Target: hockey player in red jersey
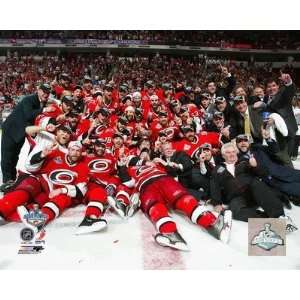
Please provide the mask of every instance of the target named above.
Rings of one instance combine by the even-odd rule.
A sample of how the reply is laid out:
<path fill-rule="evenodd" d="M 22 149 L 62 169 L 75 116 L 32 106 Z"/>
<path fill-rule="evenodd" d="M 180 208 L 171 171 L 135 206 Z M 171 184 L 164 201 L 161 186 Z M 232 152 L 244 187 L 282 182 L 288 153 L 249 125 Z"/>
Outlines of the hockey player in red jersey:
<path fill-rule="evenodd" d="M 104 86 L 103 93 L 103 97 L 101 105 L 101 107 L 103 107 L 109 110 L 110 114 L 113 115 L 117 114 L 119 112 L 120 104 L 118 99 L 113 97 L 112 96 L 113 88 L 114 87 L 108 84 Z"/>
<path fill-rule="evenodd" d="M 115 190 L 120 181 L 117 176 L 116 159 L 112 154 L 107 151 L 105 141 L 99 139 L 94 142 L 94 153 L 84 158 L 83 162 L 87 164 L 89 168 L 90 172 L 90 181 L 98 184 L 104 187 L 111 186 Z"/>
<path fill-rule="evenodd" d="M 89 174 L 89 170 L 86 164 L 82 162 L 82 146 L 80 142 L 75 141 L 69 143 L 67 155 L 54 148 L 34 149 L 27 159 L 27 169 L 33 173 L 40 185 L 40 189 L 46 194 L 47 199 L 41 207 L 41 212 L 47 216 L 46 224 L 56 218 L 66 209 L 82 202 L 87 190 L 87 183 Z M 101 212 L 98 206 L 94 205 L 95 200 L 87 203 L 87 208 L 85 214 L 85 218 L 79 226 L 93 228 L 93 231 L 100 230 L 106 226 L 106 221 L 100 218 Z M 19 206 L 17 209 L 21 220 L 28 226 L 24 217 L 28 212 L 25 206 Z"/>
<path fill-rule="evenodd" d="M 145 121 L 147 120 L 148 112 L 149 114 L 150 105 L 149 101 L 142 101 L 142 97 L 141 93 L 137 91 L 132 94 L 132 98 L 133 104 L 135 108 L 140 110 L 142 116 L 143 116 L 142 120 Z"/>
<path fill-rule="evenodd" d="M 5 195 L 0 204 L 0 213 L 5 219 L 18 208 L 19 215 L 21 220 L 23 215 L 28 211 L 24 205 L 35 200 L 41 207 L 42 212 L 46 214 L 48 223 L 73 204 L 76 204 L 86 194 L 86 182 L 88 178 L 88 169 L 86 165 L 81 162 L 81 143 L 77 142 L 70 142 L 67 155 L 58 149 L 58 144 L 52 144 L 52 146 L 42 147 L 38 144 L 31 152 L 26 161 L 26 169 L 34 175 L 28 175 L 20 180 L 20 183 L 15 187 L 13 191 Z"/>
<path fill-rule="evenodd" d="M 46 194 L 42 191 L 42 187 L 39 181 L 26 170 L 25 162 L 22 161 L 19 166 L 18 173 L 18 177 L 15 183 L 0 201 L 0 216 L 2 211 L 6 221 L 19 222 L 20 220 L 16 210 L 17 206 L 26 203 L 31 205 L 34 202 L 42 206 L 47 199 Z M 71 135 L 70 128 L 61 125 L 56 129 L 56 133 L 46 132 L 40 132 L 41 128 L 36 126 L 28 126 L 26 129 L 27 134 L 37 134 L 30 145 L 30 151 L 37 145 L 42 148 L 51 146 L 55 143 L 58 151 L 67 153 L 67 144 L 69 143 Z M 52 124 L 50 125 L 55 127 L 56 127 Z"/>
<path fill-rule="evenodd" d="M 150 123 L 156 120 L 158 120 L 158 113 L 161 111 L 167 111 L 167 109 L 160 101 L 157 95 L 152 95 L 150 98 L 150 105 L 151 103 L 149 110 L 147 118 L 147 121 Z"/>
<path fill-rule="evenodd" d="M 116 195 L 115 197 L 109 197 L 108 199 L 110 204 L 115 210 L 122 218 L 131 217 L 135 213 L 139 206 L 138 192 L 136 191 L 135 187 L 124 185 L 126 184 L 119 184 L 117 188 Z M 145 136 L 140 138 L 138 142 L 138 147 L 130 150 L 129 153 L 121 148 L 118 154 L 118 166 L 122 166 L 126 164 L 128 157 L 132 157 L 139 156 L 145 151 L 149 152 L 151 148 L 151 144 L 148 137 Z"/>
<path fill-rule="evenodd" d="M 158 114 L 158 119 L 152 122 L 150 127 L 151 133 L 151 141 L 154 142 L 156 141 L 158 137 L 160 132 L 164 132 L 166 134 L 168 141 L 172 141 L 177 138 L 178 138 L 179 134 L 179 129 L 178 127 L 173 120 L 170 120 L 167 111 L 160 111 Z"/>
<path fill-rule="evenodd" d="M 104 108 L 100 108 L 99 110 L 93 113 L 93 115 L 94 119 L 82 119 L 80 120 L 76 130 L 76 136 L 79 140 L 92 139 L 99 137 L 99 134 L 105 129 L 109 127 L 109 118 L 110 114 L 108 110 Z"/>
<path fill-rule="evenodd" d="M 151 142 L 148 136 L 140 136 L 135 147 L 132 147 L 129 151 L 129 155 L 134 156 L 139 156 L 142 150 L 146 148 L 146 149 L 150 150 L 151 148 Z"/>
<path fill-rule="evenodd" d="M 155 94 L 155 86 L 153 81 L 151 80 L 149 80 L 145 83 L 144 88 L 141 93 L 142 99 L 142 101 L 146 101 L 145 102 L 149 101 L 151 96 Z"/>
<path fill-rule="evenodd" d="M 46 111 L 36 117 L 35 121 L 35 125 L 38 126 L 46 127 L 49 123 L 49 122 L 54 120 L 57 124 L 62 124 L 66 121 L 66 117 L 71 111 L 73 107 L 73 98 L 70 96 L 63 96 L 62 100 L 60 105 L 54 104 L 52 104 L 46 107 Z"/>
<path fill-rule="evenodd" d="M 84 102 L 87 103 L 93 98 L 92 96 L 92 92 L 93 86 L 91 77 L 87 75 L 85 75 L 83 79 L 83 85 L 82 94 Z"/>
<path fill-rule="evenodd" d="M 128 122 L 127 126 L 126 124 L 126 129 L 129 130 L 131 136 L 133 136 L 135 134 L 136 124 L 135 115 L 135 111 L 134 107 L 130 105 L 131 106 L 127 106 L 124 111 L 124 115 L 126 118 Z"/>
<path fill-rule="evenodd" d="M 106 151 L 106 141 L 96 140 L 94 144 L 94 153 L 86 156 L 82 161 L 89 167 L 89 176 L 90 180 L 87 185 L 87 192 L 85 196 L 85 201 L 88 205 L 86 212 L 86 217 L 80 225 L 77 234 L 82 234 L 100 230 L 107 225 L 107 221 L 101 218 L 104 214 L 106 208 L 108 204 L 107 199 L 108 195 L 113 196 L 120 181 L 116 176 L 116 162 L 114 157 Z M 94 223 L 90 216 L 91 214 L 97 219 L 97 223 Z"/>
<path fill-rule="evenodd" d="M 204 228 L 208 233 L 224 242 L 228 242 L 231 229 L 232 213 L 228 209 L 217 217 L 205 207 L 199 204 L 197 200 L 187 192 L 185 188 L 173 178 L 169 176 L 162 165 L 158 165 L 150 161 L 150 157 L 147 151 L 143 151 L 141 155 L 130 159 L 127 165 L 119 168 L 119 174 L 123 184 L 129 187 L 134 185 L 139 192 L 141 204 L 141 209 L 150 219 L 155 226 L 158 232 L 155 237 L 156 242 L 161 245 L 181 250 L 188 250 L 187 244 L 178 232 L 176 224 L 169 214 L 167 206 L 182 212 L 190 218 L 192 222 Z"/>
<path fill-rule="evenodd" d="M 120 160 L 123 156 L 127 156 L 129 154 L 129 150 L 126 146 L 124 141 L 124 137 L 122 134 L 118 133 L 114 133 L 114 134 L 112 137 L 112 142 L 111 151 L 116 160 Z"/>
<path fill-rule="evenodd" d="M 67 153 L 67 146 L 71 139 L 72 135 L 72 131 L 70 127 L 66 125 L 59 125 L 58 127 L 51 123 L 46 126 L 45 129 L 39 126 L 28 126 L 25 130 L 27 135 L 26 137 L 30 148 L 29 153 L 37 144 L 40 147 L 46 147 L 51 145 L 56 142 L 58 149 L 62 152 Z M 25 159 L 19 162 L 18 174 L 28 173 L 25 167 Z"/>
<path fill-rule="evenodd" d="M 171 101 L 172 100 L 174 95 L 173 91 L 173 87 L 171 83 L 164 83 L 163 85 L 162 83 L 162 88 L 157 91 L 156 93 L 164 105 L 168 105 Z"/>
<path fill-rule="evenodd" d="M 65 91 L 70 91 L 70 85 L 71 79 L 69 75 L 65 73 L 62 73 L 59 77 L 59 82 L 54 81 L 53 83 L 52 81 L 52 86 L 55 94 L 57 98 L 59 100 Z"/>
<path fill-rule="evenodd" d="M 85 114 L 90 114 L 98 110 L 99 110 L 100 107 L 102 102 L 102 92 L 100 91 L 95 91 L 92 96 L 92 99 L 87 102 L 86 107 Z"/>
<path fill-rule="evenodd" d="M 195 133 L 195 127 L 192 125 L 188 125 L 181 128 L 185 138 L 178 142 L 174 143 L 174 146 L 177 151 L 183 151 L 187 153 L 192 159 L 194 162 L 198 162 L 200 153 L 200 146 L 205 143 L 207 143 L 211 144 L 214 149 L 218 149 L 220 146 L 220 135 L 219 133 L 211 132 L 207 132 L 203 131 L 198 134 Z"/>
<path fill-rule="evenodd" d="M 135 202 L 135 199 L 132 201 L 132 196 L 134 192 L 134 189 L 128 187 L 122 184 L 118 184 L 115 197 L 109 196 L 108 199 L 109 203 L 122 218 L 128 217 L 128 213 L 132 215 L 135 209 L 136 208 L 130 209 L 132 203 Z M 123 134 L 115 133 L 113 137 L 113 145 L 111 149 L 112 154 L 117 162 L 118 165 L 127 158 L 129 154 L 129 150 L 124 144 L 124 139 Z M 133 206 L 137 206 L 134 203 Z"/>

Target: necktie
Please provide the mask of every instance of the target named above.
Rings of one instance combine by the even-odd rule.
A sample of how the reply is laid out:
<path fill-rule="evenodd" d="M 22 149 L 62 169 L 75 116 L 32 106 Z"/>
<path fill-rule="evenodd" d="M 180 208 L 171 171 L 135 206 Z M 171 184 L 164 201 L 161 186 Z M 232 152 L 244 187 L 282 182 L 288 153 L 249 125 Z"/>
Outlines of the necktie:
<path fill-rule="evenodd" d="M 246 135 L 251 136 L 250 122 L 248 113 L 245 113 L 244 116 L 244 130 Z"/>
<path fill-rule="evenodd" d="M 270 95 L 267 103 L 268 105 L 272 102 L 273 98 L 274 97 Z"/>

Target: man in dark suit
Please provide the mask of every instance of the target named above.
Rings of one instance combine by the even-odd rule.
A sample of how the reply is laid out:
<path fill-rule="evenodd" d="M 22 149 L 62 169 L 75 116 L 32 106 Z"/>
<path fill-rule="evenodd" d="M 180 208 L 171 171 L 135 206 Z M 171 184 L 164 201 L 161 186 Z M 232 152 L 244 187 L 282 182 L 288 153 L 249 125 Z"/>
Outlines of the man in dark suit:
<path fill-rule="evenodd" d="M 176 151 L 173 147 L 171 143 L 164 143 L 161 148 L 161 153 L 160 157 L 157 157 L 153 159 L 154 162 L 159 163 L 164 166 L 168 174 L 173 177 L 177 179 L 189 192 L 192 195 L 199 201 L 205 199 L 205 193 L 199 191 L 199 186 L 198 188 L 193 185 L 193 163 L 190 157 L 183 151 Z"/>
<path fill-rule="evenodd" d="M 171 143 L 166 143 L 162 145 L 161 150 L 162 151 L 160 156 L 153 159 L 156 163 L 159 163 L 165 166 L 166 170 L 171 177 L 177 178 L 180 183 L 185 187 L 189 187 L 190 183 L 192 179 L 192 171 L 193 163 L 191 159 L 185 152 L 181 151 L 177 151 L 173 148 Z"/>
<path fill-rule="evenodd" d="M 284 87 L 280 88 L 278 82 L 274 79 L 270 79 L 267 83 L 267 87 L 266 87 L 268 98 L 267 107 L 270 112 L 275 112 L 280 114 L 285 121 L 288 129 L 289 137 L 294 137 L 298 129 L 295 117 L 293 113 L 292 106 L 292 101 L 296 91 L 296 88 L 289 74 L 281 74 L 280 80 L 284 83 Z"/>
<path fill-rule="evenodd" d="M 292 101 L 296 91 L 296 88 L 289 74 L 285 74 L 281 73 L 280 79 L 284 85 L 281 89 L 276 79 L 272 79 L 268 80 L 266 88 L 268 99 L 267 104 L 267 110 L 271 112 L 275 112 L 281 115 L 283 119 L 284 119 L 288 129 L 288 137 L 283 137 L 278 134 L 277 140 L 279 144 L 280 148 L 282 152 L 286 152 L 286 156 L 290 156 L 292 152 L 293 147 L 293 143 L 296 133 L 298 129 L 297 123 L 293 112 L 292 105 Z M 289 161 L 289 162 L 291 166 L 291 162 Z"/>
<path fill-rule="evenodd" d="M 215 111 L 213 115 L 212 122 L 205 127 L 205 129 L 209 132 L 216 132 L 220 133 L 220 138 L 222 143 L 226 143 L 231 141 L 235 136 L 234 128 L 226 121 L 223 113 L 219 111 Z"/>
<path fill-rule="evenodd" d="M 216 111 L 221 112 L 225 115 L 224 116 L 225 122 L 229 122 L 233 115 L 234 115 L 235 111 L 233 106 L 227 101 L 225 97 L 217 97 L 215 100 L 215 107 Z"/>
<path fill-rule="evenodd" d="M 266 142 L 266 145 L 258 143 L 254 143 L 250 144 L 247 136 L 240 135 L 236 139 L 236 143 L 239 150 L 239 161 L 249 161 L 252 155 L 253 155 L 257 162 L 259 166 L 260 166 L 267 170 L 267 174 L 262 178 L 267 184 L 276 189 L 292 197 L 292 202 L 296 205 L 300 205 L 300 170 L 296 170 L 287 166 L 280 164 L 277 160 L 276 154 L 279 150 L 277 142 L 270 138 L 270 133 L 266 130 L 262 128 L 262 134 Z"/>
<path fill-rule="evenodd" d="M 203 199 L 210 199 L 210 180 L 213 169 L 219 164 L 220 164 L 222 160 L 221 156 L 217 154 L 213 154 L 212 149 L 212 145 L 208 143 L 205 143 L 200 146 L 199 165 L 198 163 L 193 166 L 192 173 L 192 179 L 190 183 L 190 187 L 194 189 L 203 191 Z"/>
<path fill-rule="evenodd" d="M 247 222 L 249 218 L 259 218 L 263 217 L 276 218 L 282 218 L 286 220 L 286 231 L 296 231 L 298 229 L 289 216 L 285 216 L 282 202 L 276 193 L 262 181 L 258 178 L 267 174 L 267 171 L 259 166 L 255 158 L 251 156 L 248 161 L 239 162 L 237 156 L 238 150 L 236 146 L 232 143 L 223 144 L 221 151 L 225 162 L 216 167 L 213 171 L 211 181 L 211 202 L 215 207 L 216 212 L 224 209 L 224 204 L 229 206 L 235 219 Z M 258 207 L 262 207 L 264 212 L 257 210 Z"/>
<path fill-rule="evenodd" d="M 263 108 L 261 107 L 256 108 L 252 105 L 248 105 L 244 96 L 236 96 L 234 99 L 234 107 L 236 112 L 229 122 L 233 128 L 233 132 L 237 135 L 241 134 L 245 134 L 252 137 L 253 140 L 258 141 L 262 140 L 261 132 L 261 128 L 263 124 L 263 120 L 262 113 Z"/>
<path fill-rule="evenodd" d="M 44 107 L 48 100 L 51 88 L 48 84 L 41 84 L 37 90 L 37 93 L 24 97 L 20 103 L 16 107 L 3 124 L 2 127 L 1 152 L 1 167 L 3 178 L 3 184 L 0 188 L 1 191 L 4 191 L 11 186 L 16 178 L 16 167 L 20 151 L 25 140 L 25 128 L 30 125 L 33 125 L 35 119 L 40 113 L 47 111 L 52 108 L 44 108 Z"/>

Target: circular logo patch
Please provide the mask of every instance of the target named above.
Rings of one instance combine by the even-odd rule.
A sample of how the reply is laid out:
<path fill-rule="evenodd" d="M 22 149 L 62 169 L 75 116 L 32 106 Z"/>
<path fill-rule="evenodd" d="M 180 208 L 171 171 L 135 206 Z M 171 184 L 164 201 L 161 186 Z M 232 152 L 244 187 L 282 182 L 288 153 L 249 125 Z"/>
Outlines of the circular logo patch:
<path fill-rule="evenodd" d="M 34 231 L 30 228 L 26 227 L 27 228 L 23 228 L 20 233 L 21 238 L 23 241 L 27 241 L 27 242 L 32 240 L 33 239 L 35 234 L 34 235 Z"/>

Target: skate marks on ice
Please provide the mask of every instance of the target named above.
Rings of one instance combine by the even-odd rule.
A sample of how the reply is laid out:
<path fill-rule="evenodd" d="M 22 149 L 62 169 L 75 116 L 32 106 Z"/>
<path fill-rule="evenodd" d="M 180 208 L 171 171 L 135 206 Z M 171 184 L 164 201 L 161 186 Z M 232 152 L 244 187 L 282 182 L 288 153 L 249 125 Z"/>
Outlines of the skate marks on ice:
<path fill-rule="evenodd" d="M 142 240 L 143 256 L 143 266 L 145 270 L 184 270 L 185 268 L 184 258 L 183 257 L 184 253 L 167 247 L 163 247 L 157 244 L 154 239 L 154 235 L 157 233 L 154 228 L 153 224 L 147 219 L 145 215 L 140 212 L 134 216 L 139 218 L 141 231 Z"/>
<path fill-rule="evenodd" d="M 23 224 L 17 223 L 11 223 L 0 227 L 0 269 L 79 269 L 118 270 L 156 269 L 161 270 L 166 269 L 170 270 L 195 269 L 201 270 L 214 269 L 218 270 L 241 269 L 299 269 L 300 255 L 300 236 L 299 231 L 287 236 L 287 257 L 248 257 L 247 231 L 248 223 L 233 221 L 233 229 L 230 242 L 226 245 L 216 240 L 198 227 L 190 222 L 185 218 L 174 213 L 172 216 L 178 225 L 179 231 L 186 240 L 191 252 L 182 252 L 162 247 L 155 243 L 153 236 L 156 232 L 154 227 L 151 223 L 140 211 L 132 218 L 126 221 L 121 219 L 113 213 L 107 211 L 106 216 L 109 225 L 106 230 L 96 233 L 79 236 L 75 236 L 76 229 L 84 214 L 85 206 L 82 205 L 69 209 L 59 218 L 47 226 L 46 245 L 45 251 L 37 255 L 17 255 L 20 242 L 19 235 Z M 300 207 L 294 207 L 289 213 L 295 221 L 300 219 Z"/>
<path fill-rule="evenodd" d="M 142 258 L 141 242 L 139 238 L 140 232 L 137 220 L 131 220 L 125 221 L 115 214 L 107 211 L 105 215 L 108 225 L 105 230 L 85 235 L 78 236 L 74 234 L 80 221 L 82 220 L 85 208 L 84 206 L 80 206 L 66 212 L 61 219 L 65 219 L 67 223 L 74 223 L 74 217 L 78 221 L 75 226 L 68 228 L 62 223 L 57 220 L 60 224 L 61 228 L 53 223 L 53 227 L 54 231 L 60 231 L 61 238 L 57 238 L 56 234 L 53 231 L 53 237 L 55 236 L 56 240 L 66 239 L 68 241 L 60 246 L 55 247 L 65 256 L 73 258 L 69 262 L 67 268 L 78 269 L 121 270 L 124 269 L 142 269 Z M 53 243 L 49 239 L 49 245 Z"/>

